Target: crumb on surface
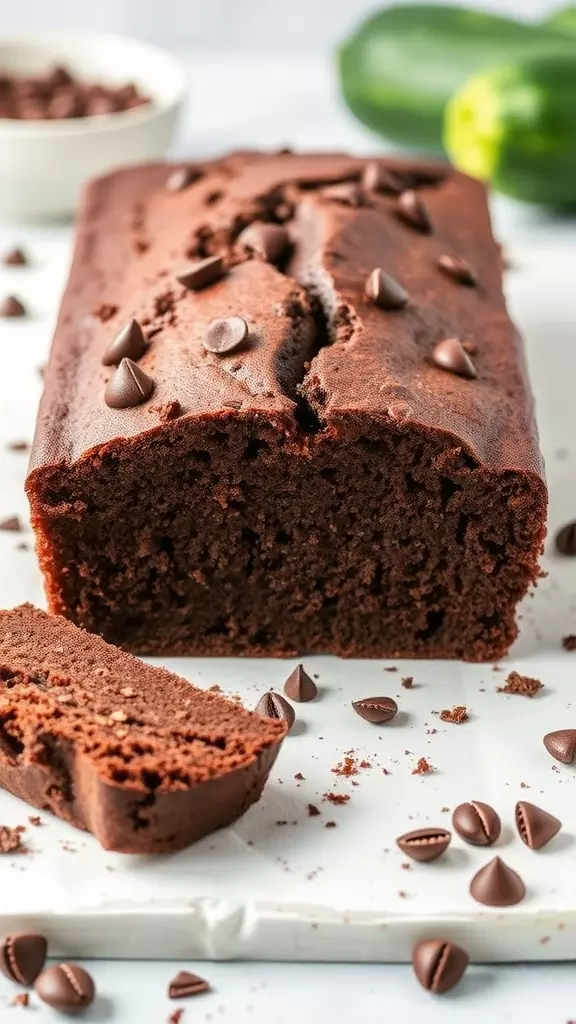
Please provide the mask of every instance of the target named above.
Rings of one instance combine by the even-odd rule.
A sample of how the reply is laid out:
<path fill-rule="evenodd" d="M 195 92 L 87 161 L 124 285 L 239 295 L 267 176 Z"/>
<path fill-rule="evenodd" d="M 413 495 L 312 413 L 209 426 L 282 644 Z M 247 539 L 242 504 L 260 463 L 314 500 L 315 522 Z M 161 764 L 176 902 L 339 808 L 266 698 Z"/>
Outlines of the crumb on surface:
<path fill-rule="evenodd" d="M 308 803 L 307 808 L 309 817 L 314 817 L 320 815 L 321 813 L 317 806 L 311 803 Z"/>
<path fill-rule="evenodd" d="M 566 636 L 562 640 L 562 647 L 567 651 L 572 652 L 576 651 L 576 635 L 571 634 Z"/>
<path fill-rule="evenodd" d="M 434 771 L 432 766 L 425 757 L 421 757 L 418 761 L 416 766 L 411 773 L 414 775 L 422 775 L 427 774 Z"/>
<path fill-rule="evenodd" d="M 333 804 L 338 806 L 346 804 L 350 799 L 350 795 L 331 792 L 327 792 L 323 794 L 323 798 Z"/>
<path fill-rule="evenodd" d="M 403 678 L 402 677 L 401 684 L 403 688 L 409 689 L 413 687 L 413 681 L 414 681 L 412 676 L 408 676 Z"/>
<path fill-rule="evenodd" d="M 333 828 L 337 827 L 337 823 L 334 821 L 329 821 L 325 823 L 325 828 Z"/>
<path fill-rule="evenodd" d="M 19 993 L 14 995 L 9 1005 L 12 1007 L 21 1007 L 25 1008 L 29 1006 L 29 997 L 28 993 Z"/>
<path fill-rule="evenodd" d="M 213 684 L 208 688 L 209 692 L 217 693 L 221 693 L 222 692 L 222 688 L 217 684 Z"/>
<path fill-rule="evenodd" d="M 469 718 L 468 712 L 466 706 L 457 705 L 452 707 L 452 709 L 445 709 L 440 712 L 440 719 L 445 722 L 456 724 L 460 724 L 468 720 Z"/>
<path fill-rule="evenodd" d="M 28 816 L 28 820 L 31 825 L 35 827 L 39 827 L 43 825 L 42 819 L 37 815 Z"/>
<path fill-rule="evenodd" d="M 539 680 L 534 678 L 522 675 L 514 670 L 507 677 L 506 682 L 504 687 L 498 687 L 496 692 L 521 695 L 531 698 L 535 696 L 543 687 L 543 683 Z"/>
<path fill-rule="evenodd" d="M 358 774 L 358 764 L 356 758 L 351 755 L 346 755 L 341 762 L 331 769 L 331 773 L 345 777 L 350 777 Z"/>
<path fill-rule="evenodd" d="M 184 1013 L 184 1008 L 178 1008 L 173 1011 L 168 1019 L 168 1024 L 179 1024 L 183 1017 Z"/>
<path fill-rule="evenodd" d="M 19 853 L 23 854 L 28 852 L 28 848 L 23 841 L 22 836 L 25 831 L 25 826 L 20 825 L 13 827 L 0 825 L 0 854 Z"/>
<path fill-rule="evenodd" d="M 299 772 L 295 774 L 294 778 L 299 781 L 304 781 L 305 779 L 304 775 L 300 772 Z"/>
<path fill-rule="evenodd" d="M 148 412 L 156 415 L 160 422 L 164 423 L 169 422 L 180 417 L 182 414 L 182 409 L 179 400 L 174 400 L 161 404 L 157 404 L 149 407 Z"/>
<path fill-rule="evenodd" d="M 385 670 L 387 672 L 397 672 L 398 670 L 396 666 L 392 666 L 388 667 L 385 667 L 384 671 Z"/>

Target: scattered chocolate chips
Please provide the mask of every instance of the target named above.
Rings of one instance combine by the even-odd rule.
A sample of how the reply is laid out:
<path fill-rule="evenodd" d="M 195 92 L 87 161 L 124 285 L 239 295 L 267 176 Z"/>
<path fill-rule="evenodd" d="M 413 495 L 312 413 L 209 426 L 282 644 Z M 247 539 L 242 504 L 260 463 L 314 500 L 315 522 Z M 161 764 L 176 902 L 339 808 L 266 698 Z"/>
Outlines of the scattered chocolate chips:
<path fill-rule="evenodd" d="M 22 267 L 28 265 L 28 260 L 24 251 L 19 247 L 14 247 L 6 252 L 3 256 L 2 261 L 3 265 L 10 267 Z"/>
<path fill-rule="evenodd" d="M 148 400 L 154 391 L 154 383 L 130 358 L 123 358 L 107 385 L 105 391 L 105 402 L 111 408 L 119 410 L 137 406 Z"/>
<path fill-rule="evenodd" d="M 368 298 L 381 308 L 389 310 L 399 309 L 406 305 L 408 298 L 408 293 L 396 280 L 379 268 L 375 268 L 368 277 L 365 283 L 365 293 Z"/>
<path fill-rule="evenodd" d="M 469 963 L 469 957 L 466 951 L 460 946 L 445 939 L 428 939 L 420 942 L 414 947 L 412 954 L 412 966 L 417 979 L 423 988 L 435 994 L 442 994 L 450 990 L 462 977 Z"/>
<path fill-rule="evenodd" d="M 288 732 L 293 727 L 296 718 L 294 709 L 283 696 L 273 691 L 269 691 L 262 695 L 255 708 L 256 712 L 266 717 L 286 722 L 288 727 Z"/>
<path fill-rule="evenodd" d="M 401 683 L 402 687 L 408 689 L 413 688 L 413 684 L 414 680 L 412 676 L 409 676 L 402 678 Z"/>
<path fill-rule="evenodd" d="M 210 986 L 206 980 L 197 975 L 187 971 L 180 971 L 172 980 L 169 985 L 168 992 L 169 998 L 174 999 L 190 997 L 210 991 Z"/>
<path fill-rule="evenodd" d="M 568 557 L 576 557 L 576 521 L 570 521 L 558 530 L 555 535 L 555 546 L 558 553 Z"/>
<path fill-rule="evenodd" d="M 453 813 L 452 822 L 455 830 L 460 837 L 469 844 L 477 846 L 489 846 L 496 842 L 501 832 L 501 821 L 495 810 L 488 804 L 476 800 L 460 804 Z"/>
<path fill-rule="evenodd" d="M 469 263 L 456 255 L 444 254 L 438 258 L 438 264 L 443 271 L 459 283 L 472 287 L 477 284 L 477 277 L 475 272 Z"/>
<path fill-rule="evenodd" d="M 223 355 L 240 347 L 248 336 L 248 326 L 245 320 L 238 316 L 215 319 L 210 323 L 203 340 L 203 345 L 206 350 L 216 354 Z"/>
<path fill-rule="evenodd" d="M 215 255 L 192 263 L 189 267 L 181 269 L 175 276 L 179 283 L 188 289 L 194 291 L 201 290 L 217 282 L 223 276 L 225 267 L 223 256 Z"/>
<path fill-rule="evenodd" d="M 394 699 L 387 697 L 371 697 L 352 702 L 352 707 L 358 715 L 367 721 L 377 724 L 381 724 L 389 721 L 395 717 L 398 711 L 398 705 Z"/>
<path fill-rule="evenodd" d="M 5 937 L 0 947 L 0 969 L 5 976 L 11 980 L 25 986 L 32 986 L 43 968 L 47 957 L 47 940 L 43 935 L 36 933 L 19 933 Z"/>
<path fill-rule="evenodd" d="M 396 213 L 398 217 L 410 226 L 423 233 L 431 234 L 432 228 L 431 221 L 426 207 L 424 203 L 414 190 L 410 189 L 402 192 L 396 203 Z"/>
<path fill-rule="evenodd" d="M 44 120 L 78 118 L 127 111 L 150 103 L 149 98 L 140 93 L 133 83 L 116 86 L 85 82 L 75 77 L 64 67 L 56 66 L 34 76 L 26 75 L 3 74 L 0 95 L 0 116 L 13 119 L 28 120 Z"/>
<path fill-rule="evenodd" d="M 543 737 L 543 742 L 546 749 L 551 756 L 562 763 L 568 764 L 572 764 L 576 757 L 576 729 L 564 729 L 551 732 L 547 734 Z"/>
<path fill-rule="evenodd" d="M 284 694 L 291 700 L 298 702 L 307 702 L 316 698 L 318 691 L 315 683 L 307 673 L 300 663 L 290 675 L 284 685 Z"/>
<path fill-rule="evenodd" d="M 498 857 L 496 857 L 477 872 L 471 881 L 469 891 L 472 896 L 476 901 L 488 906 L 499 907 L 505 907 L 517 904 L 524 898 L 526 890 L 523 882 L 519 875 Z"/>
<path fill-rule="evenodd" d="M 444 829 L 426 827 L 409 832 L 397 838 L 396 842 L 401 851 L 417 862 L 430 862 L 439 858 L 447 849 L 451 840 L 451 833 Z"/>
<path fill-rule="evenodd" d="M 544 846 L 560 831 L 562 824 L 559 819 L 535 805 L 526 801 L 518 801 L 515 808 L 515 823 L 521 839 L 530 849 L 537 850 Z"/>
<path fill-rule="evenodd" d="M 437 367 L 450 372 L 467 379 L 473 379 L 477 377 L 477 373 L 474 365 L 468 354 L 464 349 L 460 339 L 454 337 L 445 339 L 436 344 L 432 353 L 432 360 Z"/>
<path fill-rule="evenodd" d="M 568 652 L 572 652 L 576 651 L 576 635 L 571 634 L 566 636 L 562 638 L 562 648 Z"/>
<path fill-rule="evenodd" d="M 371 161 L 365 166 L 361 179 L 362 185 L 366 192 L 379 192 L 397 195 L 403 191 L 403 184 L 395 174 L 376 161 Z"/>
<path fill-rule="evenodd" d="M 326 199 L 356 208 L 366 205 L 367 199 L 364 191 L 357 183 L 351 182 L 343 182 L 321 188 L 320 193 Z"/>
<path fill-rule="evenodd" d="M 193 184 L 202 177 L 202 171 L 198 168 L 190 166 L 186 166 L 173 171 L 169 176 L 166 182 L 166 188 L 170 191 L 175 192 L 179 192 Z"/>
<path fill-rule="evenodd" d="M 118 365 L 124 357 L 135 361 L 139 360 L 146 350 L 146 341 L 140 325 L 137 320 L 132 319 L 119 333 L 107 348 L 102 358 L 102 364 L 106 366 Z"/>
<path fill-rule="evenodd" d="M 317 806 L 311 803 L 308 803 L 307 808 L 309 817 L 319 816 L 321 813 Z"/>
<path fill-rule="evenodd" d="M 26 309 L 22 302 L 16 297 L 12 295 L 8 295 L 0 301 L 0 317 L 5 318 L 18 318 L 26 315 Z"/>
<path fill-rule="evenodd" d="M 256 254 L 271 264 L 277 264 L 285 253 L 290 243 L 290 239 L 287 229 L 280 225 L 262 222 L 254 222 L 245 229 L 239 236 L 237 241 L 240 245 Z"/>
<path fill-rule="evenodd" d="M 23 528 L 22 524 L 18 516 L 12 516 L 0 521 L 0 531 L 11 532 L 22 532 Z"/>
<path fill-rule="evenodd" d="M 84 969 L 77 965 L 66 963 L 62 963 L 50 967 L 37 978 L 35 988 L 37 995 L 46 1003 L 55 1009 L 68 1014 L 77 1014 L 86 1008 L 93 1002 L 95 995 L 95 986 L 92 978 Z"/>
<path fill-rule="evenodd" d="M 532 698 L 544 687 L 540 680 L 526 676 L 524 676 L 514 670 L 508 676 L 504 687 L 498 687 L 497 692 L 520 695 Z"/>

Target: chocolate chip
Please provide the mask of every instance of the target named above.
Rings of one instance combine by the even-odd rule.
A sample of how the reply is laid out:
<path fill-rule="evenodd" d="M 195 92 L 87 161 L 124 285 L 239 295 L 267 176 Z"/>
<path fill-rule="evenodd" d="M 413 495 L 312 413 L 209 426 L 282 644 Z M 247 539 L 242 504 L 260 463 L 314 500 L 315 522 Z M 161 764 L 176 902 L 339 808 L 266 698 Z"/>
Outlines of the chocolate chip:
<path fill-rule="evenodd" d="M 398 711 L 398 705 L 394 699 L 387 697 L 370 697 L 352 702 L 352 706 L 358 715 L 367 721 L 377 724 L 381 724 L 389 721 L 395 717 Z"/>
<path fill-rule="evenodd" d="M 254 222 L 245 229 L 238 237 L 238 244 L 250 250 L 272 264 L 278 263 L 288 247 L 290 240 L 288 232 L 282 225 L 260 222 Z"/>
<path fill-rule="evenodd" d="M 26 266 L 28 264 L 28 260 L 24 251 L 18 247 L 14 247 L 6 252 L 2 258 L 2 262 L 5 266 L 16 267 Z"/>
<path fill-rule="evenodd" d="M 475 367 L 471 359 L 464 349 L 461 342 L 458 338 L 449 338 L 441 341 L 435 345 L 432 355 L 432 359 L 436 366 L 465 378 L 470 379 L 474 379 L 477 375 Z"/>
<path fill-rule="evenodd" d="M 12 295 L 7 295 L 0 303 L 0 317 L 7 318 L 16 318 L 26 316 L 26 309 L 19 299 Z"/>
<path fill-rule="evenodd" d="M 477 284 L 477 275 L 469 263 L 456 255 L 444 254 L 438 258 L 438 264 L 443 271 L 459 283 L 472 287 Z"/>
<path fill-rule="evenodd" d="M 227 353 L 239 347 L 246 339 L 248 335 L 248 326 L 244 319 L 238 316 L 213 320 L 207 330 L 203 340 L 203 346 L 207 351 L 222 355 Z"/>
<path fill-rule="evenodd" d="M 170 174 L 166 182 L 166 187 L 169 191 L 178 192 L 183 190 L 194 183 L 201 178 L 202 172 L 197 168 L 189 166 L 185 166 L 174 171 Z"/>
<path fill-rule="evenodd" d="M 283 696 L 273 691 L 269 691 L 262 695 L 255 708 L 256 712 L 266 717 L 287 722 L 289 732 L 295 721 L 295 713 L 293 707 L 285 700 Z"/>
<path fill-rule="evenodd" d="M 451 833 L 445 829 L 428 827 L 411 831 L 399 837 L 396 842 L 401 851 L 414 860 L 420 862 L 428 862 L 436 860 L 447 850 L 451 840 Z"/>
<path fill-rule="evenodd" d="M 394 173 L 376 161 L 371 161 L 365 166 L 361 179 L 362 185 L 366 192 L 382 192 L 397 195 L 403 191 L 403 184 L 394 174 Z"/>
<path fill-rule="evenodd" d="M 172 980 L 169 985 L 168 992 L 169 998 L 173 999 L 191 997 L 209 991 L 210 987 L 206 980 L 197 975 L 187 971 L 180 971 Z"/>
<path fill-rule="evenodd" d="M 556 532 L 555 537 L 555 546 L 557 551 L 562 555 L 572 557 L 576 556 L 576 521 L 570 521 Z"/>
<path fill-rule="evenodd" d="M 546 749 L 551 756 L 562 763 L 568 764 L 572 764 L 576 757 L 576 729 L 564 729 L 551 732 L 547 734 L 543 737 L 543 742 Z"/>
<path fill-rule="evenodd" d="M 30 446 L 28 442 L 23 440 L 17 440 L 15 441 L 7 442 L 5 447 L 9 450 L 16 453 L 28 452 L 30 450 Z"/>
<path fill-rule="evenodd" d="M 124 357 L 136 361 L 143 355 L 146 349 L 146 341 L 140 325 L 137 320 L 132 319 L 119 333 L 106 350 L 102 358 L 102 364 L 106 366 L 118 365 Z"/>
<path fill-rule="evenodd" d="M 424 203 L 414 190 L 410 189 L 403 192 L 399 197 L 396 203 L 396 215 L 407 224 L 420 232 L 429 234 L 432 230 L 432 224 L 426 207 Z"/>
<path fill-rule="evenodd" d="M 317 695 L 318 691 L 315 683 L 306 672 L 300 663 L 290 675 L 284 685 L 284 694 L 291 700 L 298 702 L 307 702 L 313 700 Z"/>
<path fill-rule="evenodd" d="M 18 516 L 12 516 L 0 521 L 0 531 L 13 532 L 20 532 L 24 529 Z"/>
<path fill-rule="evenodd" d="M 130 358 L 123 358 L 107 385 L 105 391 L 105 402 L 112 409 L 124 409 L 140 405 L 150 398 L 154 390 L 154 383 Z"/>
<path fill-rule="evenodd" d="M 501 821 L 495 810 L 488 804 L 476 800 L 460 804 L 453 813 L 452 822 L 455 830 L 459 836 L 469 844 L 477 846 L 489 846 L 496 842 L 501 832 Z"/>
<path fill-rule="evenodd" d="M 535 805 L 526 801 L 520 801 L 516 804 L 515 813 L 515 822 L 520 837 L 529 848 L 535 850 L 541 849 L 558 833 L 562 826 L 559 819 Z"/>
<path fill-rule="evenodd" d="M 443 994 L 452 988 L 462 977 L 469 963 L 469 957 L 466 951 L 460 946 L 445 939 L 427 939 L 418 943 L 414 948 L 412 954 L 412 966 L 417 979 L 425 989 L 435 994 Z"/>
<path fill-rule="evenodd" d="M 29 986 L 33 985 L 44 966 L 47 954 L 47 940 L 43 935 L 36 933 L 19 933 L 5 937 L 0 947 L 0 969 L 6 977 L 22 985 Z"/>
<path fill-rule="evenodd" d="M 402 308 L 408 302 L 408 293 L 396 280 L 379 268 L 375 268 L 370 274 L 365 283 L 365 295 L 382 309 L 392 310 Z"/>
<path fill-rule="evenodd" d="M 200 290 L 217 282 L 224 275 L 224 260 L 222 256 L 216 255 L 194 262 L 188 267 L 181 270 L 175 274 L 176 279 L 185 287 L 190 290 L 195 291 Z"/>
<path fill-rule="evenodd" d="M 523 882 L 519 875 L 497 856 L 484 867 L 478 871 L 471 881 L 469 889 L 471 895 L 476 901 L 488 906 L 499 907 L 505 907 L 517 904 L 524 898 L 526 890 Z"/>
<path fill-rule="evenodd" d="M 55 1009 L 65 1013 L 74 1014 L 79 1013 L 93 1002 L 95 995 L 95 986 L 92 978 L 84 969 L 76 965 L 67 963 L 60 963 L 49 968 L 38 977 L 35 986 L 36 993 L 43 1001 Z"/>
<path fill-rule="evenodd" d="M 357 183 L 351 182 L 345 182 L 327 186 L 319 190 L 321 195 L 326 199 L 337 202 L 341 204 L 356 208 L 367 205 L 366 196 L 363 190 Z"/>

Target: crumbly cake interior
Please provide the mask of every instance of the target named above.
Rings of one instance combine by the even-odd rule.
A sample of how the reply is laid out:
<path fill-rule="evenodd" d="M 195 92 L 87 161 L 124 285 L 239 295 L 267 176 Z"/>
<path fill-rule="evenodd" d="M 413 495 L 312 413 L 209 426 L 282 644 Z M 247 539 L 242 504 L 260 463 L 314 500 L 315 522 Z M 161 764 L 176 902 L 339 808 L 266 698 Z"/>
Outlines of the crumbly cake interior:
<path fill-rule="evenodd" d="M 45 765 L 51 769 L 54 788 L 60 788 L 65 801 L 72 802 L 71 779 L 63 752 L 74 750 L 75 757 L 88 757 L 103 781 L 159 793 L 186 789 L 251 764 L 262 750 L 278 742 L 283 733 L 283 725 L 255 714 L 213 692 L 204 692 L 165 670 L 147 665 L 61 620 L 25 606 L 12 612 L 0 612 L 0 748 L 5 762 Z"/>

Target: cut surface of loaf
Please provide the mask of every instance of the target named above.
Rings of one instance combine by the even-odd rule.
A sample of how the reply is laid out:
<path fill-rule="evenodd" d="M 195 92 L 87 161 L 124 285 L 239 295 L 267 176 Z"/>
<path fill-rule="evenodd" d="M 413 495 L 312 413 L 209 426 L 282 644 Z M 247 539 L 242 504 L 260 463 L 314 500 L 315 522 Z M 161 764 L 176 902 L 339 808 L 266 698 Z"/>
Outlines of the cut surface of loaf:
<path fill-rule="evenodd" d="M 72 824 L 92 832 L 106 849 L 129 853 L 149 853 L 180 849 L 215 829 L 233 822 L 259 797 L 285 731 L 284 724 L 257 715 L 215 693 L 203 691 L 164 669 L 152 667 L 64 620 L 26 605 L 0 613 L 0 785 L 43 811 L 50 811 Z"/>

